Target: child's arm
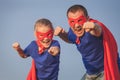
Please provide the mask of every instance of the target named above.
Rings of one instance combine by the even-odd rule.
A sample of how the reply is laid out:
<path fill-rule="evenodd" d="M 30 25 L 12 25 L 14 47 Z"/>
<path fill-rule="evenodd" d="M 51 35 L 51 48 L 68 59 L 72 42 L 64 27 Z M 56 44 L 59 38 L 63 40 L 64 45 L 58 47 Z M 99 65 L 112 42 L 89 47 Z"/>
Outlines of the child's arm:
<path fill-rule="evenodd" d="M 20 44 L 18 42 L 14 42 L 16 43 L 13 43 L 12 47 L 15 49 L 22 58 L 26 58 L 27 57 L 24 53 L 21 47 L 20 48 Z"/>
<path fill-rule="evenodd" d="M 56 46 L 51 46 L 53 47 L 50 47 L 48 51 L 51 55 L 55 56 L 60 53 L 60 48 Z"/>

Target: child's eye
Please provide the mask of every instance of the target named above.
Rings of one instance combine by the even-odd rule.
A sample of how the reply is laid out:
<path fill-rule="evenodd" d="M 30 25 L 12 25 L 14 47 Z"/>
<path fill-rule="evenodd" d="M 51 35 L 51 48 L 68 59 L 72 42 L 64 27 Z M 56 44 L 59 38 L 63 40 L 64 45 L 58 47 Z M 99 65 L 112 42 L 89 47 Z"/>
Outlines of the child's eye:
<path fill-rule="evenodd" d="M 71 24 L 74 24 L 74 21 L 70 21 Z"/>
<path fill-rule="evenodd" d="M 39 38 L 43 37 L 43 35 L 39 35 Z"/>
<path fill-rule="evenodd" d="M 51 34 L 48 34 L 48 36 L 52 36 L 52 32 Z"/>

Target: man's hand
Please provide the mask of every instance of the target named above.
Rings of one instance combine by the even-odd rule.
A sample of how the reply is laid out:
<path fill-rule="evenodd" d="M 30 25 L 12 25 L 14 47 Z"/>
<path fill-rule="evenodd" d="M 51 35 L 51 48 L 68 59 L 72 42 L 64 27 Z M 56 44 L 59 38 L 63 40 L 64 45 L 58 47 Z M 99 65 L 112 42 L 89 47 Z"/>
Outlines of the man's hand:
<path fill-rule="evenodd" d="M 54 35 L 57 36 L 58 36 L 63 40 L 68 43 L 72 43 L 68 40 L 68 33 L 61 27 L 59 26 L 58 25 L 54 31 Z"/>
<path fill-rule="evenodd" d="M 87 33 L 88 32 L 89 32 L 93 35 L 97 37 L 101 36 L 102 32 L 102 28 L 96 23 L 91 22 L 87 21 L 89 22 L 84 23 L 83 27 Z"/>
<path fill-rule="evenodd" d="M 62 27 L 58 26 L 57 26 L 54 31 L 54 35 L 57 36 L 58 36 L 65 31 L 64 30 Z"/>
<path fill-rule="evenodd" d="M 56 56 L 60 51 L 59 47 L 53 46 L 51 47 L 50 47 L 48 51 L 51 55 Z"/>
<path fill-rule="evenodd" d="M 86 32 L 90 32 L 88 31 L 95 29 L 95 24 L 92 22 L 91 22 L 87 21 L 89 22 L 85 22 L 83 26 L 83 28 L 84 28 Z"/>

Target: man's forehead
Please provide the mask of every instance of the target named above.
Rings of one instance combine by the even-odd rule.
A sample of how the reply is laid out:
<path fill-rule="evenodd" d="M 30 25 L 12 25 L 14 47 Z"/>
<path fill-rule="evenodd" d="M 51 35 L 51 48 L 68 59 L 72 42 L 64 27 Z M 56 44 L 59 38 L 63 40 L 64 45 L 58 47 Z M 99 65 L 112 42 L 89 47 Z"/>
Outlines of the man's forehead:
<path fill-rule="evenodd" d="M 77 11 L 73 13 L 74 12 L 69 12 L 68 14 L 68 18 L 72 18 L 75 19 L 79 17 L 79 16 L 83 16 L 84 14 L 84 12 L 80 10 Z"/>

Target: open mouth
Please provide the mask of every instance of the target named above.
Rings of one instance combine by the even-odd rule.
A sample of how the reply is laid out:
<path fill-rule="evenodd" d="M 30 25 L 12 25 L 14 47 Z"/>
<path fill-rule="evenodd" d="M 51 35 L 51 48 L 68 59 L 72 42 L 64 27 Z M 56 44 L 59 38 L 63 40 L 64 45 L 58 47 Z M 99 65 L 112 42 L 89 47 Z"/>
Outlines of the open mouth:
<path fill-rule="evenodd" d="M 82 27 L 80 26 L 78 26 L 73 29 L 76 31 L 81 31 L 82 29 Z"/>
<path fill-rule="evenodd" d="M 46 44 L 50 42 L 52 40 L 44 40 L 40 42 L 45 43 L 46 43 Z"/>
<path fill-rule="evenodd" d="M 76 35 L 80 37 L 81 36 L 84 34 L 84 28 L 81 27 L 83 26 L 76 26 L 73 28 Z"/>

